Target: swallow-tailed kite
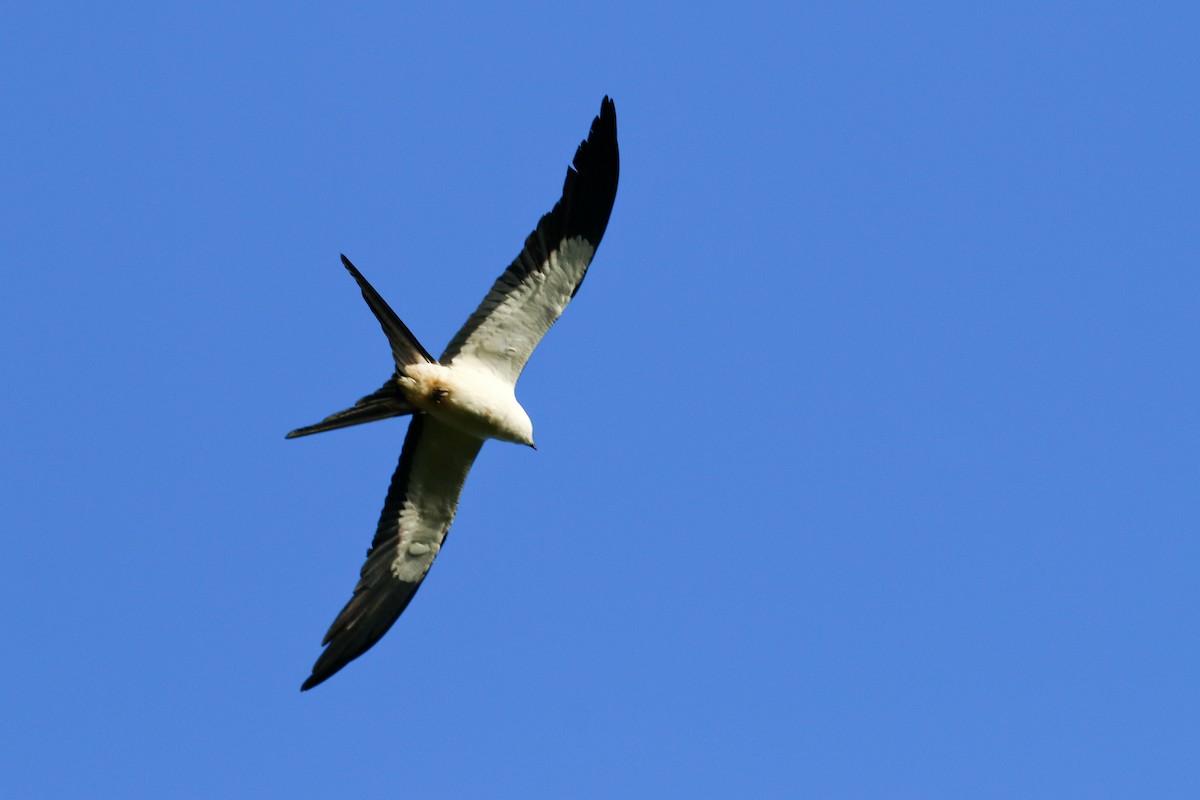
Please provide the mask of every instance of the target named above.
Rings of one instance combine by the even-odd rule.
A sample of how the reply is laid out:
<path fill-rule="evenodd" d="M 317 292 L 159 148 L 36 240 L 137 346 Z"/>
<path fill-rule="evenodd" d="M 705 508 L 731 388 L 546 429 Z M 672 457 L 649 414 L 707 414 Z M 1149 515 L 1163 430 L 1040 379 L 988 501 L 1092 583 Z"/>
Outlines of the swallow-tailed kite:
<path fill-rule="evenodd" d="M 413 415 L 370 550 L 352 597 L 324 637 L 325 648 L 301 690 L 317 686 L 374 645 L 405 610 L 439 552 L 454 516 L 465 477 L 484 441 L 488 438 L 534 446 L 532 422 L 514 395 L 515 384 L 533 350 L 578 290 L 608 223 L 618 183 L 619 163 L 614 103 L 606 96 L 585 140 L 580 144 L 564 183 L 561 198 L 527 238 L 521 251 L 436 361 L 345 255 L 342 260 L 386 334 L 394 359 L 395 372 L 380 389 L 314 425 L 291 431 L 291 438 L 401 415 Z"/>

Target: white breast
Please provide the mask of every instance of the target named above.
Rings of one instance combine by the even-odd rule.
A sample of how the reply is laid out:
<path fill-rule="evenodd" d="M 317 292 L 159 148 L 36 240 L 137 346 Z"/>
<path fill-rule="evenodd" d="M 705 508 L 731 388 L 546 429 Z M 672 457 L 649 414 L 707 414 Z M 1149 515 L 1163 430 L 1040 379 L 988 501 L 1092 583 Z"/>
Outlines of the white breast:
<path fill-rule="evenodd" d="M 482 439 L 491 438 L 533 446 L 532 424 L 527 414 L 516 400 L 513 386 L 487 369 L 471 365 L 422 364 L 406 366 L 406 375 L 399 379 L 407 399 L 417 408 L 464 432 Z"/>

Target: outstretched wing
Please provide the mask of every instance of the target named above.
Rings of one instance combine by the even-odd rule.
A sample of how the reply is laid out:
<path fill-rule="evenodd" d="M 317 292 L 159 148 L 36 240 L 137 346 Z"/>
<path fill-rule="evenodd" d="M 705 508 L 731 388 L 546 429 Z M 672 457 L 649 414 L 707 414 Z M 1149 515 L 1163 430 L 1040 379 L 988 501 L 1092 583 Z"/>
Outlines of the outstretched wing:
<path fill-rule="evenodd" d="M 420 413 L 413 416 L 367 559 L 351 600 L 336 618 L 322 643 L 327 647 L 313 666 L 312 675 L 302 684 L 302 691 L 315 687 L 369 649 L 385 634 L 411 601 L 441 547 L 453 519 L 465 478 L 483 442 Z"/>
<path fill-rule="evenodd" d="M 615 108 L 612 100 L 606 97 L 585 141 L 581 143 L 566 176 L 561 199 L 540 221 L 526 241 L 523 250 L 493 286 L 484 300 L 449 344 L 440 361 L 445 365 L 472 361 L 515 384 L 532 351 L 566 307 L 580 285 L 608 223 L 617 188 L 619 169 Z"/>

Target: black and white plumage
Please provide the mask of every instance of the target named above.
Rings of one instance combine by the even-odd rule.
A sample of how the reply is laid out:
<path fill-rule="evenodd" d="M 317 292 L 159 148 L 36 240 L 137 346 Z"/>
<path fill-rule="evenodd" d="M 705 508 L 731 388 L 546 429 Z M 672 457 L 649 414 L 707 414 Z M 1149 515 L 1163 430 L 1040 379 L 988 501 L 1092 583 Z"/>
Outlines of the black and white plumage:
<path fill-rule="evenodd" d="M 325 648 L 301 690 L 317 686 L 367 650 L 385 634 L 414 596 L 444 541 L 454 516 L 465 477 L 485 439 L 491 438 L 533 446 L 532 422 L 515 398 L 515 384 L 533 350 L 578 290 L 607 226 L 617 189 L 619 164 L 614 103 L 606 96 L 586 140 L 580 144 L 565 180 L 561 198 L 527 238 L 520 254 L 496 281 L 483 301 L 454 337 L 440 359 L 435 360 L 348 259 L 341 257 L 388 338 L 394 359 L 395 372 L 379 390 L 320 422 L 287 434 L 291 438 L 410 413 L 412 418 L 369 553 L 352 597 L 325 635 Z"/>

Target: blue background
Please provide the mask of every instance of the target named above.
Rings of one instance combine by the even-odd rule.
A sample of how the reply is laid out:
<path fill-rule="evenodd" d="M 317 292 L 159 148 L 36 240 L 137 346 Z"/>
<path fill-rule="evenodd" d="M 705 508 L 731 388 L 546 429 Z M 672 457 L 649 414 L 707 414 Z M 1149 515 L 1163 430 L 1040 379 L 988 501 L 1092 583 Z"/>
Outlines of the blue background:
<path fill-rule="evenodd" d="M 28 4 L 8 10 L 0 39 L 0 236 L 5 274 L 0 300 L 2 702 L 0 794 L 6 797 L 1196 797 L 1200 792 L 1200 502 L 1200 168 L 1200 15 L 1187 3 L 615 4 L 568 4 Z M 311 693 L 297 692 L 360 569 L 405 429 L 398 420 L 291 442 L 282 436 L 373 391 L 391 370 L 387 344 L 336 256 L 352 257 L 429 349 L 438 353 L 558 196 L 564 171 L 606 92 L 617 100 L 623 175 L 608 233 L 579 296 L 533 358 L 517 393 L 534 420 L 540 450 L 489 443 L 472 472 L 447 546 L 407 614 L 369 654 Z"/>

